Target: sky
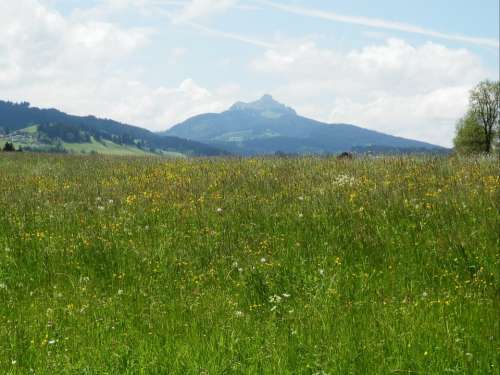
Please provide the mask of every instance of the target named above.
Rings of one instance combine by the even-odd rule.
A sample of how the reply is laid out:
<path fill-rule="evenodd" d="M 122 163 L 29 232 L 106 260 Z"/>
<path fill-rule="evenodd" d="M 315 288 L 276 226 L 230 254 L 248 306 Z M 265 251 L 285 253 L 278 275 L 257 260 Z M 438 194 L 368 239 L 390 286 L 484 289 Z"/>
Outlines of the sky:
<path fill-rule="evenodd" d="M 27 101 L 37 107 L 54 107 L 69 113 L 109 118 L 157 131 L 165 130 L 195 114 L 224 111 L 237 101 L 253 101 L 266 94 L 295 109 L 301 115 L 330 123 L 349 123 L 391 134 L 448 146 L 452 144 L 456 121 L 467 111 L 469 90 L 483 79 L 499 80 L 499 0 L 427 0 L 411 1 L 389 0 L 179 0 L 0 0 L 0 100 Z"/>

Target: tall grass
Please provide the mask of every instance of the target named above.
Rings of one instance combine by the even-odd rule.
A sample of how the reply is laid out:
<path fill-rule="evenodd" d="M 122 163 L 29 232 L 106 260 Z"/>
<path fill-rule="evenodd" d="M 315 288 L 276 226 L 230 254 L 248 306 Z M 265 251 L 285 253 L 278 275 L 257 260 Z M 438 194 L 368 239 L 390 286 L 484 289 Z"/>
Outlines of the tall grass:
<path fill-rule="evenodd" d="M 166 160 L 162 159 L 24 155 L 0 155 L 0 374 L 275 374 L 500 373 L 500 167 L 497 159 L 396 158 L 343 161 L 317 158 L 271 159 Z"/>

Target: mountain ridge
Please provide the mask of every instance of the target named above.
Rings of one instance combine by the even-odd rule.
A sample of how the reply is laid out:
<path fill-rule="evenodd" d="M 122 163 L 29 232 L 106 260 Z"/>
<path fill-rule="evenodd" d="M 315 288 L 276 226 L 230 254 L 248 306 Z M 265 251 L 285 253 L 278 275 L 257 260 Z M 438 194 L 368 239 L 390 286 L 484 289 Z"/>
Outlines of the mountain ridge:
<path fill-rule="evenodd" d="M 280 153 L 309 154 L 325 154 L 374 148 L 410 152 L 446 152 L 446 148 L 425 142 L 390 135 L 349 124 L 328 124 L 301 116 L 293 109 L 275 100 L 269 95 L 265 95 L 259 100 L 247 103 L 237 102 L 227 110 L 220 113 L 211 113 L 201 114 L 190 118 L 161 133 L 165 135 L 172 135 L 209 144 L 233 153 L 248 155 Z"/>
<path fill-rule="evenodd" d="M 91 142 L 80 142 L 79 138 L 86 140 L 93 139 L 102 144 L 109 142 L 115 145 L 123 145 L 139 149 L 152 154 L 177 153 L 188 156 L 218 156 L 227 155 L 227 152 L 218 149 L 214 146 L 207 145 L 200 142 L 188 140 L 173 136 L 161 136 L 146 129 L 108 119 L 101 119 L 91 115 L 87 116 L 80 116 L 70 115 L 54 108 L 44 109 L 33 107 L 27 102 L 16 103 L 0 100 L 0 129 L 3 129 L 3 133 L 14 133 L 33 125 L 42 126 L 45 130 L 42 138 L 46 141 L 47 137 L 57 143 L 64 143 L 61 134 L 75 134 L 77 142 L 69 142 L 73 144 L 93 143 Z M 48 129 L 49 125 L 58 129 Z M 47 142 L 42 142 L 43 150 Z"/>

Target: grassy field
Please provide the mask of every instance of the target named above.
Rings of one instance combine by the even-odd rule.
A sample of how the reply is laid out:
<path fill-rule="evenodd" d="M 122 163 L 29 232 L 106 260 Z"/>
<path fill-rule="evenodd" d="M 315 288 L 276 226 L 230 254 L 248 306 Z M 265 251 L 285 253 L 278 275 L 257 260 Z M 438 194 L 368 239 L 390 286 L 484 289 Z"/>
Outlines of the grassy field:
<path fill-rule="evenodd" d="M 500 164 L 498 159 L 418 159 L 404 158 L 340 161 L 333 158 L 273 159 L 166 160 L 159 158 L 52 156 L 21 154 L 0 156 L 0 374 L 391 374 L 500 373 Z"/>
<path fill-rule="evenodd" d="M 91 137 L 91 142 L 83 143 L 69 143 L 65 142 L 61 143 L 57 140 L 52 140 L 50 144 L 39 141 L 36 125 L 17 131 L 14 135 L 0 135 L 0 150 L 4 147 L 5 143 L 9 142 L 13 143 L 16 149 L 21 148 L 35 150 L 41 152 L 55 149 L 60 144 L 61 148 L 71 154 L 87 154 L 96 153 L 101 155 L 120 156 L 155 156 L 159 155 L 177 158 L 186 158 L 186 156 L 180 153 L 161 150 L 157 150 L 156 154 L 131 145 L 119 144 L 106 140 L 98 141 L 93 137 Z"/>

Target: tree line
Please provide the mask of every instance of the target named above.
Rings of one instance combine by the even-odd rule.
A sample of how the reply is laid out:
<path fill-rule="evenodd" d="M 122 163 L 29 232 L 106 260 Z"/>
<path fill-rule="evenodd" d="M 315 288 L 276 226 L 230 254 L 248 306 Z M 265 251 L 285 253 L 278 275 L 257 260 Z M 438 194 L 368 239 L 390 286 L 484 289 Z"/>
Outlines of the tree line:
<path fill-rule="evenodd" d="M 1 150 L 3 152 L 21 152 L 23 151 L 21 147 L 19 147 L 16 151 L 16 149 L 13 143 L 9 142 L 6 142 Z"/>
<path fill-rule="evenodd" d="M 495 82 L 486 80 L 477 85 L 470 93 L 468 113 L 458 121 L 454 141 L 455 151 L 460 154 L 471 154 L 500 152 L 500 81 Z"/>

